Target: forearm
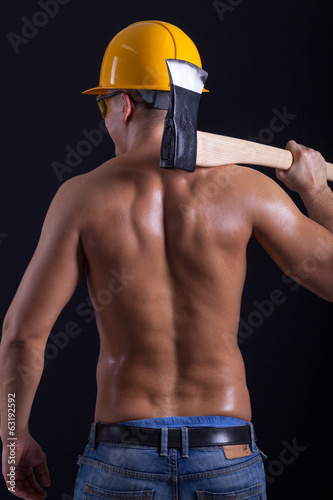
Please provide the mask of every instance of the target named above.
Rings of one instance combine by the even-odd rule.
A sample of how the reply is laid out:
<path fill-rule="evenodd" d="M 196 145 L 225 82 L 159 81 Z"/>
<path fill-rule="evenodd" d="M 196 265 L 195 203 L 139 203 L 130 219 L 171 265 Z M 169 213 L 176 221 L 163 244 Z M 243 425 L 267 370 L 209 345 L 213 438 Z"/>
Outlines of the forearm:
<path fill-rule="evenodd" d="M 19 341 L 14 339 L 9 335 L 3 335 L 0 347 L 0 395 L 1 425 L 1 437 L 3 441 L 13 434 L 9 434 L 9 426 L 12 430 L 15 424 L 15 437 L 18 439 L 27 435 L 29 418 L 34 397 L 42 374 L 44 363 L 44 346 L 35 341 Z M 14 394 L 15 403 L 11 402 L 9 407 L 9 398 Z M 13 419 L 8 419 L 9 408 L 14 411 L 10 411 Z"/>
<path fill-rule="evenodd" d="M 333 233 L 333 195 L 332 191 L 328 185 L 323 188 L 314 194 L 315 193 L 308 192 L 300 193 L 303 202 L 308 212 L 309 217 L 313 220 L 321 225 Z"/>
<path fill-rule="evenodd" d="M 333 194 L 331 189 L 327 183 L 327 167 L 324 159 L 320 153 L 300 145 L 293 141 L 289 141 L 286 148 L 292 153 L 294 160 L 292 166 L 287 170 L 277 170 L 277 177 L 290 189 L 297 192 L 300 196 L 308 212 L 310 218 L 331 232 L 333 232 Z"/>

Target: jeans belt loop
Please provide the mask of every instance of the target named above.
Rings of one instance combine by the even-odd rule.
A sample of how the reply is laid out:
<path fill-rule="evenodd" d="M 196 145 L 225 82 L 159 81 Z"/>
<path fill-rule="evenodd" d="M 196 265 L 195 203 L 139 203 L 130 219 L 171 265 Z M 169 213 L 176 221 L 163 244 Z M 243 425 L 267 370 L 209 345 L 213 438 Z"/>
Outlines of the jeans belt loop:
<path fill-rule="evenodd" d="M 94 422 L 91 426 L 89 440 L 90 450 L 95 450 L 96 446 L 96 422 Z"/>
<path fill-rule="evenodd" d="M 189 458 L 189 444 L 188 429 L 187 427 L 183 427 L 182 429 L 181 427 L 182 441 L 182 458 Z"/>
<path fill-rule="evenodd" d="M 254 425 L 252 423 L 248 423 L 249 427 L 250 425 L 250 429 L 251 439 L 250 448 L 252 452 L 254 451 L 254 447 L 256 440 L 255 441 Z"/>
<path fill-rule="evenodd" d="M 166 427 L 162 427 L 161 430 L 161 435 L 160 452 L 160 456 L 164 456 L 164 457 L 168 456 L 168 428 Z"/>

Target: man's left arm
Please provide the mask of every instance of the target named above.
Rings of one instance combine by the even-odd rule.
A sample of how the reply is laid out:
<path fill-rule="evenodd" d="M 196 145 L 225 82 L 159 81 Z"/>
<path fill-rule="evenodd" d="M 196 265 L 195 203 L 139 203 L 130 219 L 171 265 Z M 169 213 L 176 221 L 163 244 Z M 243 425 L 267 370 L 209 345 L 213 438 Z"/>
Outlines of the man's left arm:
<path fill-rule="evenodd" d="M 277 170 L 277 178 L 283 182 L 290 189 L 297 192 L 300 196 L 307 210 L 309 217 L 333 233 L 333 194 L 327 182 L 327 169 L 325 161 L 319 152 L 310 149 L 298 144 L 294 141 L 290 141 L 287 145 L 287 149 L 293 154 L 294 161 L 291 167 L 287 170 Z"/>
<path fill-rule="evenodd" d="M 40 482 L 46 487 L 50 482 L 45 455 L 38 444 L 29 433 L 29 417 L 35 394 L 42 374 L 44 363 L 44 352 L 48 336 L 59 314 L 73 294 L 82 275 L 85 263 L 80 241 L 80 210 L 76 210 L 78 190 L 77 180 L 72 179 L 60 188 L 53 201 L 46 216 L 38 246 L 25 273 L 12 303 L 5 318 L 0 348 L 0 382 L 1 436 L 3 444 L 2 470 L 5 481 L 9 480 L 10 464 L 15 467 L 15 489 L 10 491 L 21 498 L 40 500 L 46 496 L 45 490 L 37 483 L 33 468 L 37 470 Z M 10 447 L 6 447 L 11 437 L 15 448 L 15 465 L 9 459 Z M 8 418 L 9 408 L 14 409 L 11 413 L 15 421 Z M 14 406 L 9 407 L 9 398 L 11 403 L 15 401 Z"/>

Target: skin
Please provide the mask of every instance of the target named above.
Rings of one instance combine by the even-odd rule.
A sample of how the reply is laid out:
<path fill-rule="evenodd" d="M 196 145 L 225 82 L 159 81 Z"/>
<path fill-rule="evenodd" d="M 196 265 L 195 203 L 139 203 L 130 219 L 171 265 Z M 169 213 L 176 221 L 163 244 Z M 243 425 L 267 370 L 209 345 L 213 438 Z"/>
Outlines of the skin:
<path fill-rule="evenodd" d="M 116 156 L 92 172 L 72 179 L 61 186 L 48 211 L 38 246 L 5 319 L 0 354 L 1 406 L 1 433 L 3 440 L 7 439 L 7 394 L 16 392 L 16 495 L 27 500 L 42 500 L 47 493 L 36 481 L 34 467 L 43 486 L 51 484 L 45 454 L 30 434 L 28 424 L 31 407 L 42 372 L 44 351 L 48 336 L 59 314 L 74 292 L 86 265 L 89 292 L 95 311 L 101 346 L 97 370 L 98 390 L 94 420 L 113 423 L 136 419 L 184 415 L 226 415 L 251 421 L 251 409 L 243 362 L 237 343 L 237 334 L 242 293 L 246 270 L 246 245 L 253 234 L 276 263 L 297 281 L 326 300 L 333 301 L 333 234 L 333 195 L 326 182 L 325 163 L 320 154 L 291 142 L 287 146 L 296 159 L 288 172 L 278 172 L 278 177 L 301 195 L 313 220 L 302 214 L 287 195 L 274 181 L 252 169 L 231 165 L 214 168 L 197 168 L 195 174 L 158 168 L 164 115 L 151 120 L 140 104 L 136 109 L 126 93 L 110 99 L 106 125 L 116 147 Z M 306 266 L 309 258 L 316 260 L 316 272 L 308 272 Z M 6 478 L 8 450 L 3 448 L 3 473 Z M 18 371 L 17 366 L 24 367 L 24 375 Z"/>

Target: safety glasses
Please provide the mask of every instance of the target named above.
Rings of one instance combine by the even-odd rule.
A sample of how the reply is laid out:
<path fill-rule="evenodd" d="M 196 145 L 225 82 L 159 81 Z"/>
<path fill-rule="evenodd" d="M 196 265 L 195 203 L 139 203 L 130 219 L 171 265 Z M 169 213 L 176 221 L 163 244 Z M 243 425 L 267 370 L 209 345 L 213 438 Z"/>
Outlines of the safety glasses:
<path fill-rule="evenodd" d="M 122 93 L 125 91 L 120 90 L 119 91 L 115 91 L 108 94 L 103 95 L 96 97 L 96 101 L 100 112 L 104 120 L 106 117 L 108 112 L 107 103 L 107 99 Z M 138 106 L 138 104 L 132 97 L 128 92 L 127 94 L 136 107 Z"/>

